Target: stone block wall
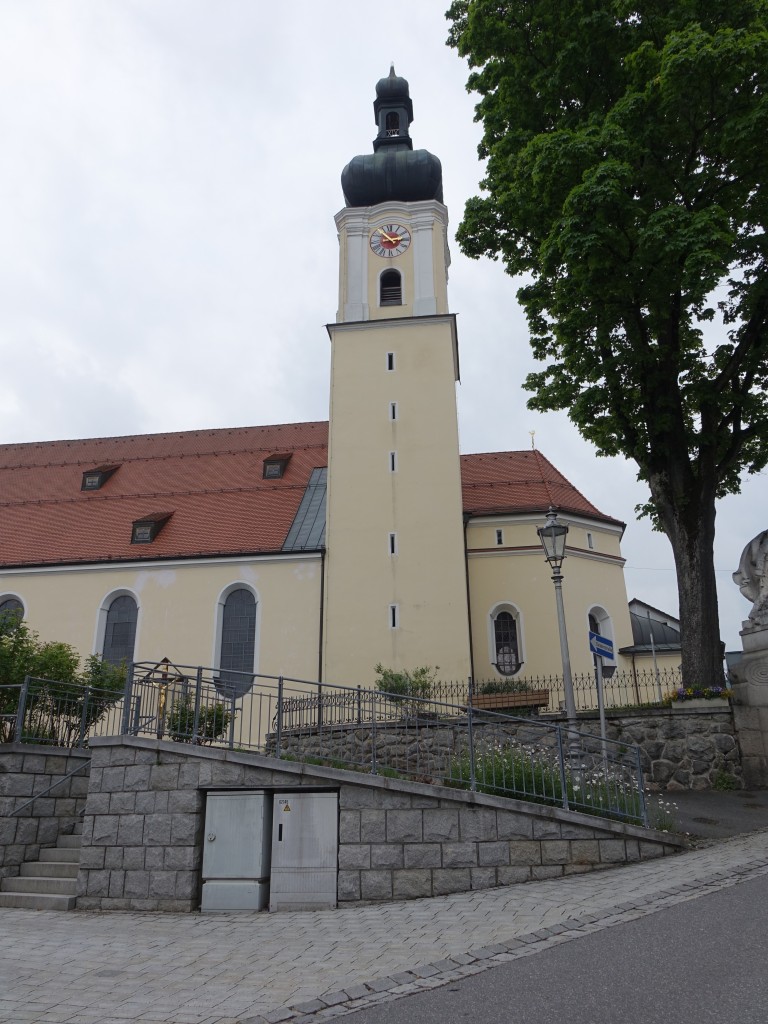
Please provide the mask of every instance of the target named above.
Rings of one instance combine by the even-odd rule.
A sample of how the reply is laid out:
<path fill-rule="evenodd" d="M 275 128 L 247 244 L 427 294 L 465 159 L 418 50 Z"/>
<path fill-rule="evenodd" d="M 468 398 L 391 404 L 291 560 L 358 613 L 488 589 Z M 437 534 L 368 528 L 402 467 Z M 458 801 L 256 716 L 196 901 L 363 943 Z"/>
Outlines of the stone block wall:
<path fill-rule="evenodd" d="M 339 794 L 339 856 L 338 897 L 340 902 L 379 901 L 437 895 L 556 876 L 669 854 L 682 848 L 677 838 L 575 813 L 424 784 L 280 761 L 258 755 L 131 737 L 93 740 L 91 782 L 84 821 L 78 888 L 78 909 L 191 911 L 197 908 L 200 897 L 205 794 L 206 789 L 245 788 L 293 789 L 308 786 L 337 789 Z"/>
<path fill-rule="evenodd" d="M 0 876 L 18 876 L 21 863 L 38 860 L 41 848 L 55 847 L 59 834 L 71 833 L 85 804 L 88 787 L 89 752 L 64 750 L 34 745 L 13 743 L 0 747 Z M 45 791 L 80 765 L 85 765 L 83 771 L 57 786 L 48 794 L 40 797 L 17 815 L 10 816 L 32 797 Z"/>
<path fill-rule="evenodd" d="M 743 788 L 741 756 L 731 708 L 726 705 L 687 710 L 680 708 L 650 709 L 630 715 L 619 712 L 608 713 L 607 738 L 620 744 L 639 746 L 645 781 L 653 790 L 707 789 L 724 777 L 730 781 L 731 788 Z M 374 743 L 378 764 L 407 770 L 434 779 L 446 778 L 452 757 L 466 749 L 467 743 L 466 719 L 426 722 L 416 729 L 413 723 L 388 723 L 377 726 L 374 736 L 369 726 L 342 725 L 325 728 L 321 731 L 283 732 L 280 749 L 285 753 L 351 761 L 362 765 L 372 763 Z M 474 724 L 475 745 L 513 742 L 545 749 L 556 747 L 556 733 L 531 721 L 521 720 L 511 721 L 479 715 Z M 580 713 L 578 720 L 579 731 L 600 737 L 600 725 L 596 715 Z"/>
<path fill-rule="evenodd" d="M 679 840 L 664 842 L 659 835 L 630 826 L 611 824 L 580 814 L 458 791 L 454 797 L 445 795 L 452 791 L 406 782 L 399 792 L 388 787 L 342 785 L 339 798 L 340 816 L 338 902 L 381 901 L 435 896 L 568 875 L 661 856 L 680 850 Z"/>

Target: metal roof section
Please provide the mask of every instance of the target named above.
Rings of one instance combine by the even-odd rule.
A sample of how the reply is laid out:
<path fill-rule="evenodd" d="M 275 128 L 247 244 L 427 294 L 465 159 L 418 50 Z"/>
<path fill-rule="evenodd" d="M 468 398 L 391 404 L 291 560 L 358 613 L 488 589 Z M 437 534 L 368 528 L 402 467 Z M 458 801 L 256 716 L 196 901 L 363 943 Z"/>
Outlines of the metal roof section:
<path fill-rule="evenodd" d="M 326 517 L 327 467 L 313 468 L 300 504 L 283 546 L 282 551 L 287 552 L 318 550 L 324 546 Z"/>
<path fill-rule="evenodd" d="M 384 202 L 414 202 L 434 199 L 443 202 L 442 167 L 438 158 L 426 150 L 414 150 L 408 129 L 413 119 L 413 106 L 409 94 L 408 82 L 396 74 L 393 65 L 388 76 L 377 83 L 374 110 L 378 133 L 373 143 L 374 153 L 355 156 L 343 170 L 341 178 L 343 193 L 347 207 L 363 207 L 374 206 Z"/>
<path fill-rule="evenodd" d="M 630 609 L 630 618 L 633 637 L 633 643 L 630 647 L 621 648 L 620 653 L 646 653 L 655 650 L 659 652 L 679 651 L 681 647 L 681 638 L 679 630 L 667 622 L 651 619 Z M 651 641 L 651 630 L 653 634 L 653 645 Z"/>

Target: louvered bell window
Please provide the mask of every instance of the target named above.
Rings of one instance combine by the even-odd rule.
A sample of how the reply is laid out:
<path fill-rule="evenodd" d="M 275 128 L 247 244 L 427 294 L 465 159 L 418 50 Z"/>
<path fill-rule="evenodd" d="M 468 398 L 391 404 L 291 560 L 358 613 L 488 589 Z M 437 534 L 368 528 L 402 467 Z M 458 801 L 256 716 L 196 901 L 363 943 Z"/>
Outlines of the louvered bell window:
<path fill-rule="evenodd" d="M 400 273 L 395 270 L 385 271 L 381 276 L 380 283 L 380 306 L 397 305 L 402 305 L 402 282 Z"/>

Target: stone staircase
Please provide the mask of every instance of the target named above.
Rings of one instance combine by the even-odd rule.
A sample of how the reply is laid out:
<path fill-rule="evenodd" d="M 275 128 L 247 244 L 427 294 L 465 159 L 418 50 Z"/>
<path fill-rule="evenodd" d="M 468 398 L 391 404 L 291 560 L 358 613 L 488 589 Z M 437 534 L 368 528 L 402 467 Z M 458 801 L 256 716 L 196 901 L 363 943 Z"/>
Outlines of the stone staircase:
<path fill-rule="evenodd" d="M 39 861 L 21 864 L 19 877 L 6 877 L 0 880 L 0 907 L 42 910 L 73 910 L 76 903 L 76 883 L 80 853 L 82 824 L 77 822 L 73 834 L 59 836 L 56 847 L 41 850 Z"/>

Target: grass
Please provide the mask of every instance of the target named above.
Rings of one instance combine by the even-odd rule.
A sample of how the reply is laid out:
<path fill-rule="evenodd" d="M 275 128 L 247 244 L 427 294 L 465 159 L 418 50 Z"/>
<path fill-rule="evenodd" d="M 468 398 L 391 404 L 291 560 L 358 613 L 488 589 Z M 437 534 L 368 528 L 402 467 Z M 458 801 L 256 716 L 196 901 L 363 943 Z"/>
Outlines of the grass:
<path fill-rule="evenodd" d="M 475 754 L 475 787 L 478 792 L 518 799 L 549 806 L 563 807 L 563 781 L 570 809 L 606 818 L 642 825 L 642 800 L 630 782 L 621 776 L 620 769 L 612 765 L 571 765 L 566 762 L 563 774 L 549 752 L 540 749 L 498 745 Z M 464 752 L 451 759 L 446 785 L 456 788 L 471 788 L 471 764 L 468 752 Z"/>
<path fill-rule="evenodd" d="M 551 751 L 539 748 L 496 744 L 477 753 L 475 759 L 475 788 L 477 792 L 522 800 L 547 806 L 563 807 L 563 778 Z M 642 801 L 632 782 L 623 775 L 620 766 L 602 763 L 598 760 L 593 764 L 566 765 L 564 775 L 569 809 L 605 818 L 643 825 Z M 451 758 L 444 784 L 450 788 L 471 789 L 471 768 L 469 754 L 464 752 Z M 283 759 L 321 766 L 370 774 L 370 767 L 312 755 L 282 754 Z M 377 765 L 376 774 L 383 778 L 407 779 L 410 775 L 384 765 Z M 675 828 L 665 828 L 666 819 L 657 813 L 658 824 L 652 821 L 652 827 L 670 831 Z"/>

